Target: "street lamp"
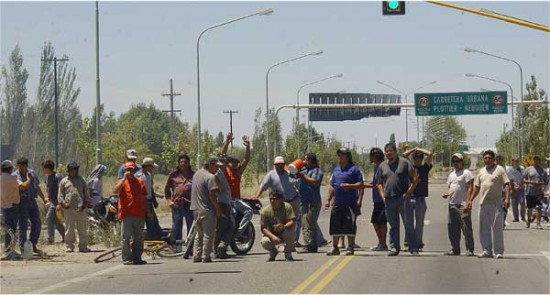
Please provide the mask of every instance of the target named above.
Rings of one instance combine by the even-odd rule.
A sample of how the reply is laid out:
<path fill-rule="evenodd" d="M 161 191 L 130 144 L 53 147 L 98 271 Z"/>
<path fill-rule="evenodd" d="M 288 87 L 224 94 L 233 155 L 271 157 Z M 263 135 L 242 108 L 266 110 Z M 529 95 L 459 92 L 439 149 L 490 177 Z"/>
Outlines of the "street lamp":
<path fill-rule="evenodd" d="M 310 56 L 315 56 L 323 54 L 322 50 L 309 53 L 293 58 L 279 62 L 269 67 L 266 73 L 266 131 L 266 171 L 269 171 L 270 164 L 270 153 L 269 136 L 270 132 L 269 111 L 269 74 L 272 69 L 280 65 L 301 59 Z M 274 149 L 273 148 L 275 154 L 275 148 Z M 275 142 L 274 145 L 275 146 Z"/>
<path fill-rule="evenodd" d="M 433 81 L 426 84 L 411 91 L 407 93 L 406 93 L 387 84 L 383 82 L 379 81 L 377 81 L 377 83 L 385 86 L 395 91 L 396 91 L 405 96 L 405 103 L 409 102 L 408 101 L 408 93 L 413 93 L 421 89 L 434 84 L 438 82 L 437 81 Z M 405 107 L 405 111 L 406 131 L 406 142 L 408 142 L 408 111 L 407 107 Z M 420 142 L 419 135 L 418 117 L 417 119 L 417 142 Z"/>
<path fill-rule="evenodd" d="M 467 72 L 466 77 L 473 77 L 487 80 L 502 84 L 508 86 L 510 90 L 512 104 L 511 104 L 512 124 L 512 139 L 511 146 L 512 146 L 511 151 L 512 157 L 514 153 L 514 134 L 513 130 L 514 122 L 513 99 L 514 95 L 513 94 L 513 89 L 511 85 L 503 81 L 498 80 L 486 77 L 473 74 Z M 518 148 L 518 152 L 520 150 L 519 146 Z M 518 139 L 518 143 L 519 145 L 519 141 Z M 518 137 L 519 139 L 519 134 Z"/>
<path fill-rule="evenodd" d="M 265 16 L 269 15 L 273 13 L 273 9 L 269 8 L 268 9 L 264 9 L 254 13 L 227 21 L 207 28 L 202 31 L 199 35 L 197 39 L 196 50 L 196 56 L 197 78 L 197 169 L 200 169 L 201 163 L 201 111 L 200 104 L 201 100 L 200 95 L 200 41 L 202 37 L 207 31 L 241 20 L 258 15 L 261 16 Z"/>
<path fill-rule="evenodd" d="M 523 110 L 523 96 L 524 98 L 523 89 L 523 72 L 522 68 L 520 64 L 514 60 L 505 57 L 499 56 L 479 50 L 471 48 L 465 48 L 464 51 L 468 53 L 479 53 L 506 61 L 511 62 L 517 65 L 519 69 L 520 73 L 520 109 L 518 122 L 520 135 L 518 138 L 519 145 L 520 147 L 518 151 L 520 154 L 520 160 L 523 156 L 523 140 L 521 134 L 522 134 Z"/>
<path fill-rule="evenodd" d="M 300 136 L 299 119 L 299 115 L 300 107 L 299 109 L 300 103 L 300 91 L 305 87 L 319 83 L 330 79 L 343 77 L 343 73 L 339 73 L 341 74 L 334 75 L 308 83 L 301 86 L 299 88 L 297 91 L 297 95 L 296 104 L 297 105 L 296 112 L 296 123 L 297 135 L 296 133 L 297 139 L 297 155 L 300 156 L 300 142 L 299 138 Z"/>

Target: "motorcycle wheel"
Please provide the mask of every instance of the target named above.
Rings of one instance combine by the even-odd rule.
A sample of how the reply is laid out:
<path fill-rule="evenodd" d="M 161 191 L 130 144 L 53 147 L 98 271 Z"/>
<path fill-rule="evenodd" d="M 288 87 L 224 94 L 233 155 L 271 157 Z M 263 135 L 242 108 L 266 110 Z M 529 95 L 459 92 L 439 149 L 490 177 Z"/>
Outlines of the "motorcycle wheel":
<path fill-rule="evenodd" d="M 238 255 L 244 255 L 248 253 L 252 248 L 254 244 L 255 238 L 255 229 L 252 223 L 250 222 L 243 232 L 239 235 L 234 237 L 233 241 L 231 242 L 230 246 L 233 252 Z"/>

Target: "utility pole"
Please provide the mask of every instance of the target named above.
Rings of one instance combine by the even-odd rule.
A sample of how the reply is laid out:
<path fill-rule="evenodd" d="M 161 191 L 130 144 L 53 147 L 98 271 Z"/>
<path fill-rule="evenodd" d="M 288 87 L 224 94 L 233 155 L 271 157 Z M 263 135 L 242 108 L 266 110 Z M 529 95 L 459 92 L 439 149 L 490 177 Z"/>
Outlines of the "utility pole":
<path fill-rule="evenodd" d="M 59 114 L 58 104 L 57 69 L 57 61 L 62 62 L 70 60 L 67 58 L 63 58 L 59 59 L 56 57 L 52 58 L 54 59 L 42 59 L 43 62 L 52 62 L 53 60 L 54 66 L 54 119 L 55 141 L 54 145 L 55 155 L 55 166 L 56 168 L 59 164 L 59 158 L 58 129 L 58 112 Z"/>
<path fill-rule="evenodd" d="M 223 113 L 228 114 L 229 114 L 230 120 L 230 131 L 232 135 L 233 133 L 233 114 L 239 113 L 239 111 L 237 110 L 233 110 L 225 111 L 224 109 Z M 231 148 L 233 147 L 233 143 L 231 141 Z"/>
<path fill-rule="evenodd" d="M 101 126 L 100 115 L 100 87 L 99 64 L 99 12 L 98 1 L 95 2 L 96 13 L 95 17 L 96 23 L 96 79 L 96 115 L 95 113 L 96 121 L 96 165 L 101 163 L 101 137 L 100 130 Z"/>
<path fill-rule="evenodd" d="M 170 112 L 171 116 L 171 125 L 170 139 L 172 144 L 176 143 L 175 142 L 175 134 L 174 136 L 175 128 L 175 117 L 174 113 L 179 112 L 177 113 L 181 113 L 181 110 L 174 110 L 174 96 L 181 96 L 181 93 L 174 93 L 173 88 L 173 80 L 174 79 L 170 78 L 170 93 L 162 94 L 162 96 L 169 96 L 170 98 L 170 110 L 168 111 L 162 111 L 165 112 Z"/>

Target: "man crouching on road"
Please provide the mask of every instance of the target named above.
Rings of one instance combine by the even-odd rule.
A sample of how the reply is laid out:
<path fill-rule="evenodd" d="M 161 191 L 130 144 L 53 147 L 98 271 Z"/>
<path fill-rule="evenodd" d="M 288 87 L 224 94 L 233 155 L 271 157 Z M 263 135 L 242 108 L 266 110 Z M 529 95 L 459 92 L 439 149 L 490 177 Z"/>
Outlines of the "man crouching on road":
<path fill-rule="evenodd" d="M 136 167 L 136 163 L 128 161 L 125 165 L 125 170 L 122 178 L 117 181 L 113 188 L 113 192 L 119 194 L 118 209 L 118 217 L 121 221 L 122 249 L 122 260 L 124 265 L 140 265 L 148 263 L 141 258 L 144 246 L 144 238 L 143 231 L 145 223 L 147 203 L 147 190 L 144 183 L 140 178 L 136 178 L 134 174 Z M 130 250 L 130 241 L 133 240 Z"/>
<path fill-rule="evenodd" d="M 295 215 L 291 205 L 283 201 L 283 195 L 281 192 L 273 191 L 270 195 L 270 205 L 262 209 L 260 214 L 261 220 L 261 229 L 264 236 L 261 240 L 261 246 L 270 252 L 268 261 L 274 261 L 279 251 L 277 250 L 276 246 L 284 242 L 285 261 L 294 261 L 292 254 L 294 250 L 295 233 L 294 229 L 296 216 Z"/>

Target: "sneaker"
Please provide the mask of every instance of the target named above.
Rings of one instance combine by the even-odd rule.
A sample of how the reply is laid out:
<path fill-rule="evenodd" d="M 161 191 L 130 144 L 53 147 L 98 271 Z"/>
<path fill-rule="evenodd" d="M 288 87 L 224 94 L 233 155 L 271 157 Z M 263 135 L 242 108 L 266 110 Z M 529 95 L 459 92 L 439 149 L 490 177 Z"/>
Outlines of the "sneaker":
<path fill-rule="evenodd" d="M 85 249 L 79 249 L 79 252 L 83 253 L 87 253 L 91 252 L 91 249 L 87 248 L 83 248 Z"/>
<path fill-rule="evenodd" d="M 300 243 L 298 242 L 300 241 L 296 241 L 294 244 L 295 249 L 296 248 L 299 247 L 303 247 L 305 246 Z"/>
<path fill-rule="evenodd" d="M 216 254 L 216 258 L 222 259 L 226 259 L 230 257 L 228 255 L 225 248 L 221 247 L 219 247 L 217 252 Z"/>
<path fill-rule="evenodd" d="M 449 251 L 444 253 L 445 256 L 460 256 L 460 252 L 455 251 L 453 250 L 449 250 Z"/>
<path fill-rule="evenodd" d="M 467 250 L 466 255 L 467 256 L 471 256 L 469 257 L 474 256 L 476 255 L 474 253 L 473 250 Z"/>
<path fill-rule="evenodd" d="M 307 246 L 306 249 L 306 253 L 316 253 L 318 252 L 318 248 L 315 246 Z"/>
<path fill-rule="evenodd" d="M 55 242 L 56 241 L 52 238 L 48 238 L 47 244 L 50 245 L 54 244 Z"/>
<path fill-rule="evenodd" d="M 129 260 L 121 262 L 124 264 L 122 265 L 134 265 L 134 262 L 132 260 Z"/>
<path fill-rule="evenodd" d="M 201 262 L 206 263 L 211 263 L 212 261 L 213 260 L 209 257 L 207 257 L 201 260 L 203 261 Z"/>
<path fill-rule="evenodd" d="M 410 255 L 415 256 L 419 256 L 419 251 L 418 250 L 414 250 L 409 252 L 412 254 Z"/>
<path fill-rule="evenodd" d="M 539 222 L 536 226 L 536 229 L 541 230 L 544 228 L 542 226 Z"/>
<path fill-rule="evenodd" d="M 321 246 L 326 246 L 330 244 L 331 242 L 332 244 L 332 241 L 324 240 L 323 243 L 322 241 L 320 246 L 323 247 Z"/>
<path fill-rule="evenodd" d="M 495 258 L 496 256 L 496 259 L 503 259 L 503 254 L 496 254 Z"/>
<path fill-rule="evenodd" d="M 135 260 L 134 265 L 142 265 L 147 264 L 147 261 L 143 260 L 142 261 L 141 259 L 136 261 Z"/>
<path fill-rule="evenodd" d="M 399 255 L 399 251 L 394 250 L 390 250 L 387 256 L 397 256 Z"/>
<path fill-rule="evenodd" d="M 278 253 L 278 251 L 273 251 L 269 253 L 269 257 L 267 261 L 270 262 L 276 261 L 275 260 L 275 259 Z"/>
<path fill-rule="evenodd" d="M 355 249 L 360 248 L 360 245 L 354 243 L 353 248 Z"/>
<path fill-rule="evenodd" d="M 35 246 L 33 246 L 33 253 L 39 254 L 39 256 L 42 252 L 43 251 L 39 249 Z"/>
<path fill-rule="evenodd" d="M 526 228 L 530 228 L 530 222 L 531 224 L 530 220 L 527 220 L 526 223 Z"/>
<path fill-rule="evenodd" d="M 515 219 L 511 222 L 519 222 L 519 219 Z"/>
<path fill-rule="evenodd" d="M 477 256 L 479 257 L 477 258 L 492 258 L 493 256 L 492 254 L 484 251 L 485 252 L 483 252 Z"/>
<path fill-rule="evenodd" d="M 66 248 L 65 252 L 68 253 L 73 253 L 74 251 L 74 249 L 72 248 Z"/>
<path fill-rule="evenodd" d="M 377 244 L 379 245 L 370 248 L 371 251 L 387 251 L 388 249 L 387 245 Z"/>
<path fill-rule="evenodd" d="M 200 258 L 193 258 L 193 263 L 198 263 L 202 262 L 202 259 Z"/>
<path fill-rule="evenodd" d="M 345 255 L 348 256 L 353 256 L 354 254 L 354 247 L 348 247 L 346 250 L 346 251 Z"/>
<path fill-rule="evenodd" d="M 335 256 L 340 255 L 340 252 L 338 248 L 334 247 L 333 247 L 331 251 L 326 254 L 328 256 Z"/>
<path fill-rule="evenodd" d="M 291 253 L 285 253 L 285 261 L 287 262 L 291 262 L 295 261 L 294 258 L 293 258 Z"/>

